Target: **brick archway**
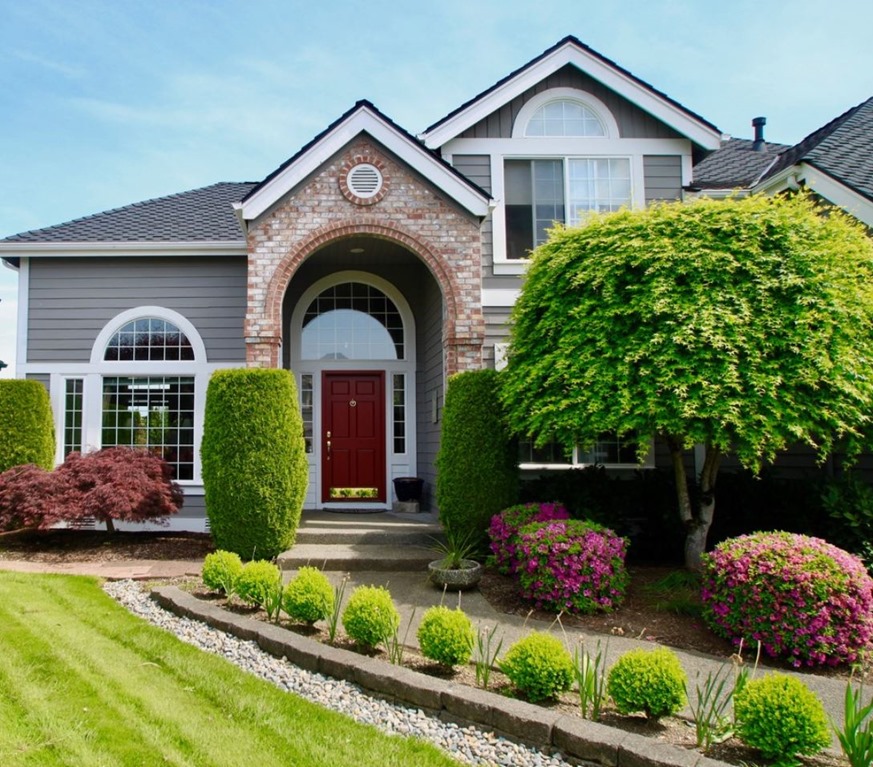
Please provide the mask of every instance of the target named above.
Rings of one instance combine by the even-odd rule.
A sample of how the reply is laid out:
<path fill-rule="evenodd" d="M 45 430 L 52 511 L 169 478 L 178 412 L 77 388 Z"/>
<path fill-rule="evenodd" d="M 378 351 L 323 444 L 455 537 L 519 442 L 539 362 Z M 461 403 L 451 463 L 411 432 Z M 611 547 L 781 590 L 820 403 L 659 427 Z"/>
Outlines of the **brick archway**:
<path fill-rule="evenodd" d="M 292 246 L 276 265 L 271 275 L 253 275 L 251 255 L 249 266 L 249 299 L 246 324 L 247 364 L 251 367 L 279 367 L 279 348 L 282 337 L 282 305 L 286 290 L 300 265 L 323 246 L 333 241 L 356 235 L 366 235 L 395 242 L 403 246 L 423 261 L 439 285 L 446 308 L 443 336 L 445 355 L 446 374 L 481 367 L 481 351 L 484 340 L 484 319 L 482 315 L 478 279 L 474 279 L 469 265 L 453 266 L 436 250 L 396 223 L 369 216 L 362 216 L 331 223 L 313 231 Z M 258 288 L 258 284 L 266 284 L 266 288 Z"/>

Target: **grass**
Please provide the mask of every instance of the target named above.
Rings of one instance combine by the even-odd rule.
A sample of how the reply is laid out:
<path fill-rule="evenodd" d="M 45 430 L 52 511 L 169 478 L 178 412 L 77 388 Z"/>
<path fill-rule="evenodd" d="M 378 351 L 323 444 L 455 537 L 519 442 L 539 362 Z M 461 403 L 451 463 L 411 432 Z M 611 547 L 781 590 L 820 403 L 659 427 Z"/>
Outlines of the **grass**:
<path fill-rule="evenodd" d="M 677 570 L 660 579 L 646 588 L 646 592 L 652 598 L 655 609 L 664 612 L 671 612 L 677 615 L 698 618 L 702 616 L 702 605 L 700 599 L 700 576 L 692 572 Z"/>
<path fill-rule="evenodd" d="M 457 765 L 448 756 L 423 741 L 393 737 L 298 698 L 238 669 L 226 660 L 198 650 L 135 617 L 102 592 L 95 578 L 0 573 L 0 765 L 41 765 L 133 766 L 168 765 L 239 767 L 282 765 L 380 765 Z"/>

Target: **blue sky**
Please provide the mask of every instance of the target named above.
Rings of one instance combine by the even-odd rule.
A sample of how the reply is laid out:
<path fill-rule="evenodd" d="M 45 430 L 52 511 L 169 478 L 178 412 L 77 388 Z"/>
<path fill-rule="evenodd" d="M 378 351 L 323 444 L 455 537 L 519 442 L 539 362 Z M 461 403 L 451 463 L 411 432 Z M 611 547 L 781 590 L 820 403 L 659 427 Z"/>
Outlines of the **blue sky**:
<path fill-rule="evenodd" d="M 756 0 L 588 1 L 443 0 L 433 4 L 348 0 L 326 2 L 189 0 L 142 2 L 127 0 L 0 0 L 0 237 L 149 198 L 222 181 L 253 181 L 263 178 L 356 101 L 365 97 L 407 130 L 415 134 L 570 33 L 734 136 L 750 137 L 752 116 L 767 115 L 767 138 L 791 144 L 873 93 L 873 4 L 866 0 Z M 17 275 L 0 267 L 0 360 L 14 363 Z"/>

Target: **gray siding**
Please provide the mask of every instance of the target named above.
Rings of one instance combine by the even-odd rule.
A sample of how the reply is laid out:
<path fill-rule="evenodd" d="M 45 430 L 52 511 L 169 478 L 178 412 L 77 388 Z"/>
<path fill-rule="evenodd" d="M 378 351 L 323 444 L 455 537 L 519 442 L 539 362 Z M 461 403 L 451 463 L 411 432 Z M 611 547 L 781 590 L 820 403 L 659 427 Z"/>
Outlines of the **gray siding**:
<path fill-rule="evenodd" d="M 546 90 L 561 87 L 575 88 L 587 92 L 601 100 L 610 110 L 615 118 L 622 138 L 680 138 L 680 134 L 602 84 L 572 66 L 568 65 L 543 80 L 462 133 L 460 138 L 511 138 L 514 121 L 524 104 L 534 96 Z"/>
<path fill-rule="evenodd" d="M 96 336 L 111 319 L 123 311 L 142 305 L 157 305 L 179 312 L 195 326 L 203 339 L 209 361 L 241 362 L 245 360 L 243 329 L 247 297 L 245 257 L 147 257 L 108 258 L 34 258 L 30 260 L 27 362 L 88 362 Z"/>
<path fill-rule="evenodd" d="M 493 368 L 495 364 L 494 344 L 508 341 L 508 325 L 510 309 L 506 307 L 485 307 L 483 311 L 485 322 L 485 342 L 483 352 L 483 360 L 486 367 Z"/>
<path fill-rule="evenodd" d="M 27 380 L 32 380 L 39 381 L 45 388 L 51 394 L 50 379 L 50 375 L 34 374 L 28 374 L 25 376 Z"/>
<path fill-rule="evenodd" d="M 645 200 L 647 205 L 656 200 L 674 200 L 681 199 L 682 193 L 682 183 L 681 164 L 682 160 L 680 156 L 653 156 L 644 156 Z"/>
<path fill-rule="evenodd" d="M 489 155 L 454 155 L 452 159 L 454 168 L 490 194 L 492 190 L 491 181 L 491 160 Z"/>
<path fill-rule="evenodd" d="M 417 389 L 418 475 L 425 480 L 422 506 L 426 509 L 435 509 L 435 488 L 436 474 L 435 461 L 439 447 L 443 400 L 443 350 L 442 333 L 443 317 L 442 298 L 438 287 L 432 279 L 426 286 L 422 304 L 423 311 L 417 327 L 418 364 L 416 378 Z M 434 403 L 436 403 L 437 421 L 433 421 Z"/>

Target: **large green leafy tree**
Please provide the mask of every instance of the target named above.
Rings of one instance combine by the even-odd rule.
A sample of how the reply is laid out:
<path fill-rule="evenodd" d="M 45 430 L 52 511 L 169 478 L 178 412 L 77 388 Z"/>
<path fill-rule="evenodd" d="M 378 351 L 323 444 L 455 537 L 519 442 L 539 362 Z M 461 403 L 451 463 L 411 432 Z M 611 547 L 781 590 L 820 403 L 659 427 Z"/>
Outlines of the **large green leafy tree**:
<path fill-rule="evenodd" d="M 590 444 L 605 431 L 639 439 L 642 452 L 651 438 L 661 438 L 670 448 L 676 478 L 678 510 L 686 530 L 686 566 L 698 568 L 715 508 L 715 488 L 720 459 L 730 453 L 754 471 L 792 443 L 806 443 L 824 457 L 839 443 L 850 455 L 860 450 L 873 410 L 873 245 L 860 226 L 840 211 L 823 208 L 804 195 L 666 204 L 593 218 L 580 228 L 558 228 L 536 252 L 515 310 L 508 366 L 502 378 L 501 395 L 513 430 L 544 442 L 553 437 L 567 444 Z M 697 444 L 706 447 L 697 494 L 689 495 L 684 452 Z"/>

